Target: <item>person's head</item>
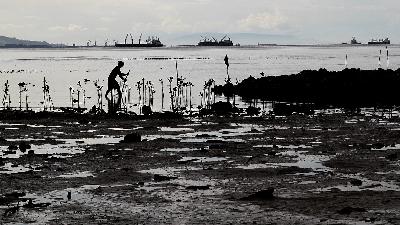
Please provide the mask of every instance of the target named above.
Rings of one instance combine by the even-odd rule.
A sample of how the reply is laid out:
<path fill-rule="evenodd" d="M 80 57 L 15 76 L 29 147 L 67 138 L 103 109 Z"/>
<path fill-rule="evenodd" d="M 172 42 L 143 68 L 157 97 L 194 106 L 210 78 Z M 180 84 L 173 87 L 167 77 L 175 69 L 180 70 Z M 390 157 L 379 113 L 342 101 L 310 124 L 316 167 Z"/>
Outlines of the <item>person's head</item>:
<path fill-rule="evenodd" d="M 122 61 L 118 61 L 118 67 L 123 67 L 124 66 L 124 62 Z"/>

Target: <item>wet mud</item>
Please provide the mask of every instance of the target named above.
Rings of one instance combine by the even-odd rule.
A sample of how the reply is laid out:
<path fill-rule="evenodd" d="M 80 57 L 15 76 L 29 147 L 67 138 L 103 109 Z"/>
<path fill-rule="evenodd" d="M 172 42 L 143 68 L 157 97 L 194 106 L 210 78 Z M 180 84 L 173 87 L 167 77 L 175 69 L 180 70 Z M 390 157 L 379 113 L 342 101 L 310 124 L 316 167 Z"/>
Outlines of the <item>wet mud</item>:
<path fill-rule="evenodd" d="M 373 114 L 346 114 L 340 111 L 333 112 L 318 112 L 314 115 L 298 115 L 280 116 L 264 115 L 259 117 L 235 116 L 169 119 L 132 119 L 89 118 L 83 123 L 71 117 L 16 119 L 5 119 L 0 122 L 0 224 L 400 224 L 400 119 L 396 117 L 388 118 Z M 130 133 L 132 138 L 136 141 L 127 141 Z"/>

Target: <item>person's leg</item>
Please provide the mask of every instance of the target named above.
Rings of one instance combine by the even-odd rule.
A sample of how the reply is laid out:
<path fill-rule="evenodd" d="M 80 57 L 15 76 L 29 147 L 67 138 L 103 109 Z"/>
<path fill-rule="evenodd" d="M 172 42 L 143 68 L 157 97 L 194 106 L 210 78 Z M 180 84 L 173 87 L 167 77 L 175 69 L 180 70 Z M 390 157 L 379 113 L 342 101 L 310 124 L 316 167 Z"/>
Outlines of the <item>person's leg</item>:
<path fill-rule="evenodd" d="M 119 107 L 120 108 L 121 101 L 122 97 L 122 93 L 120 89 L 118 87 L 117 91 L 118 95 L 117 106 L 116 104 L 118 110 Z"/>
<path fill-rule="evenodd" d="M 110 100 L 108 96 L 109 92 L 110 94 L 111 89 L 108 89 L 105 94 L 106 99 L 109 100 Z"/>

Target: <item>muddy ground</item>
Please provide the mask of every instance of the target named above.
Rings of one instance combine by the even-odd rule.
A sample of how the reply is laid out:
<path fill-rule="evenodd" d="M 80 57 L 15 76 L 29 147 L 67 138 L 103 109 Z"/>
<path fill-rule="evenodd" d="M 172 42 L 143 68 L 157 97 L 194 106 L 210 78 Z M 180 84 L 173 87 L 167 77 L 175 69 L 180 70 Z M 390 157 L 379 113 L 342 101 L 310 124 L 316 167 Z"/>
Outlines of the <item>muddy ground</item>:
<path fill-rule="evenodd" d="M 379 114 L 348 115 L 339 111 L 319 113 L 311 116 L 297 115 L 278 117 L 267 115 L 256 117 L 214 117 L 171 119 L 145 119 L 141 120 L 119 119 L 93 119 L 85 120 L 64 118 L 3 120 L 0 124 L 0 224 L 400 224 L 400 119 L 396 117 L 389 119 Z M 121 143 L 124 136 L 131 133 L 141 134 L 141 142 Z"/>

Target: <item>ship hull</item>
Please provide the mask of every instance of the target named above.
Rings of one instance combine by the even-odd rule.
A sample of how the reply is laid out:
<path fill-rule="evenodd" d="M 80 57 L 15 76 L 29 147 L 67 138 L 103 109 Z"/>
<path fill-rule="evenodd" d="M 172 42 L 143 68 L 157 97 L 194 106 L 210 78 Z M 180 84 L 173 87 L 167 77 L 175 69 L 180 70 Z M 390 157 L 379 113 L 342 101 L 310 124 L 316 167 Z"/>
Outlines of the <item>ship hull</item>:
<path fill-rule="evenodd" d="M 390 42 L 368 42 L 368 45 L 390 45 Z"/>
<path fill-rule="evenodd" d="M 200 42 L 199 41 L 198 46 L 212 46 L 216 47 L 221 46 L 233 46 L 233 43 L 225 43 L 209 42 Z"/>
<path fill-rule="evenodd" d="M 161 44 L 115 44 L 115 47 L 126 48 L 141 48 L 158 47 L 162 47 L 165 45 Z"/>

